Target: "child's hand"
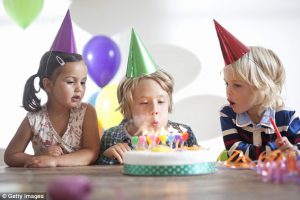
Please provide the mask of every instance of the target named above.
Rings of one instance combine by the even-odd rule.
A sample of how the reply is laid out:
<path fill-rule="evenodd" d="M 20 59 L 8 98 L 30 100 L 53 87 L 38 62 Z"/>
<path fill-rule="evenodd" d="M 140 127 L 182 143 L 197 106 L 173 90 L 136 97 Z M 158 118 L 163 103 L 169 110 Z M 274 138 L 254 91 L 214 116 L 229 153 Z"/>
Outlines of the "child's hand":
<path fill-rule="evenodd" d="M 36 156 L 32 157 L 28 160 L 25 162 L 24 167 L 31 168 L 49 167 L 56 167 L 56 162 L 54 157 L 52 156 L 44 155 L 40 155 L 42 156 Z"/>
<path fill-rule="evenodd" d="M 56 145 L 52 145 L 48 146 L 44 153 L 44 155 L 57 156 L 63 155 L 64 154 L 62 148 L 60 146 Z"/>
<path fill-rule="evenodd" d="M 279 141 L 277 138 L 275 142 L 277 143 L 275 144 L 280 148 L 278 149 L 284 150 L 293 148 L 293 146 L 290 142 L 287 137 L 281 137 L 283 138 Z"/>
<path fill-rule="evenodd" d="M 109 158 L 113 158 L 118 160 L 122 165 L 123 163 L 123 157 L 124 153 L 131 150 L 127 143 L 119 143 L 117 144 L 113 146 L 112 146 L 106 150 L 104 151 L 103 155 Z"/>

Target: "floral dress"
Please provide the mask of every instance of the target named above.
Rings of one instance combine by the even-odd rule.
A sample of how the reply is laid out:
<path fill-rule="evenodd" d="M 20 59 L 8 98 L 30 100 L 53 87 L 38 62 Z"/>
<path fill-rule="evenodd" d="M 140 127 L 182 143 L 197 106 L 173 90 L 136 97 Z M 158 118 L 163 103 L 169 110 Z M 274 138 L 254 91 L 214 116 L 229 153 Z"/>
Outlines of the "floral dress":
<path fill-rule="evenodd" d="M 64 153 L 69 153 L 78 150 L 82 147 L 82 129 L 85 113 L 87 106 L 88 105 L 84 103 L 80 103 L 77 107 L 71 109 L 68 124 L 65 133 L 61 136 L 57 133 L 53 127 L 48 114 L 46 104 L 43 105 L 41 110 L 37 112 L 33 113 L 27 113 L 27 117 L 29 121 L 32 132 L 32 137 L 31 141 L 35 155 L 41 155 L 46 150 L 48 145 L 59 145 L 62 149 Z"/>

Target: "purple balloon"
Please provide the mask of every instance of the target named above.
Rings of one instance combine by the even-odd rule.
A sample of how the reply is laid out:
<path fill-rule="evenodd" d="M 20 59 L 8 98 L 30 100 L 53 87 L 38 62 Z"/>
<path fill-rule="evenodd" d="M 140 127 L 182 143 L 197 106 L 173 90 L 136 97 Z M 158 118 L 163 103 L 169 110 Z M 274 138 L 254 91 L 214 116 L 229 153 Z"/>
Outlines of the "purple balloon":
<path fill-rule="evenodd" d="M 54 180 L 49 183 L 48 188 L 48 194 L 50 198 L 50 199 L 55 200 L 85 200 L 89 200 L 92 189 L 92 184 L 90 180 L 87 177 L 83 176 L 64 176 L 66 177 L 61 177 Z"/>
<path fill-rule="evenodd" d="M 100 87 L 104 87 L 114 76 L 118 70 L 120 65 L 120 60 L 121 58 L 119 49 L 117 45 L 113 40 L 106 36 L 99 35 L 94 37 L 90 40 L 88 42 L 85 46 L 83 50 L 83 56 L 87 65 L 89 74 L 96 84 Z"/>

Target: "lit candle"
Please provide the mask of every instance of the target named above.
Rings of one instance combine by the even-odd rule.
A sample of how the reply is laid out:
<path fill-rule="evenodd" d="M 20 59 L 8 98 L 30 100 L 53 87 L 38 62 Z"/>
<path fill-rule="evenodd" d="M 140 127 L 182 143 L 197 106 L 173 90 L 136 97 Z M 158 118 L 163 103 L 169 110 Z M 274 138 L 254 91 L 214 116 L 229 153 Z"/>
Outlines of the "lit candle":
<path fill-rule="evenodd" d="M 178 149 L 179 144 L 181 140 L 181 136 L 177 134 L 176 136 L 175 134 L 175 146 L 176 144 L 175 148 Z"/>
<path fill-rule="evenodd" d="M 138 140 L 138 136 L 133 136 L 131 139 L 133 146 L 134 149 L 136 149 L 138 142 L 139 138 Z"/>
<path fill-rule="evenodd" d="M 173 147 L 173 142 L 175 138 L 173 134 L 172 136 L 171 133 L 168 137 L 168 139 L 167 139 L 169 143 L 170 148 L 172 149 Z"/>
<path fill-rule="evenodd" d="M 165 145 L 166 144 L 167 136 L 165 134 L 161 134 L 158 136 L 160 140 L 162 143 L 163 144 Z"/>
<path fill-rule="evenodd" d="M 190 135 L 186 132 L 184 132 L 184 134 L 183 132 L 181 136 L 182 140 L 182 144 L 181 147 L 185 146 L 184 145 L 184 141 L 185 142 L 188 140 L 189 136 Z"/>
<path fill-rule="evenodd" d="M 139 149 L 145 149 L 146 147 L 145 146 L 146 140 L 146 136 L 142 135 L 143 136 L 139 136 L 139 140 L 138 143 Z"/>
<path fill-rule="evenodd" d="M 154 148 L 156 145 L 156 135 L 154 134 L 150 134 L 149 139 L 150 137 L 151 144 L 151 148 Z"/>

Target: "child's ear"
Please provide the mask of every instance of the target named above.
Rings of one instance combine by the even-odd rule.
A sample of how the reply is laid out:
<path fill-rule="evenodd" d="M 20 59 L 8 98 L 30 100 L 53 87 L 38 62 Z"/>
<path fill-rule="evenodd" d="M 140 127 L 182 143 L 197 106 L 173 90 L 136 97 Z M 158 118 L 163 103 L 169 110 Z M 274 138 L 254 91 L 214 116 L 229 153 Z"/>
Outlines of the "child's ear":
<path fill-rule="evenodd" d="M 44 89 L 47 93 L 51 91 L 51 84 L 52 86 L 51 82 L 52 84 L 51 80 L 50 80 L 47 78 L 43 78 L 43 81 L 42 81 Z"/>

